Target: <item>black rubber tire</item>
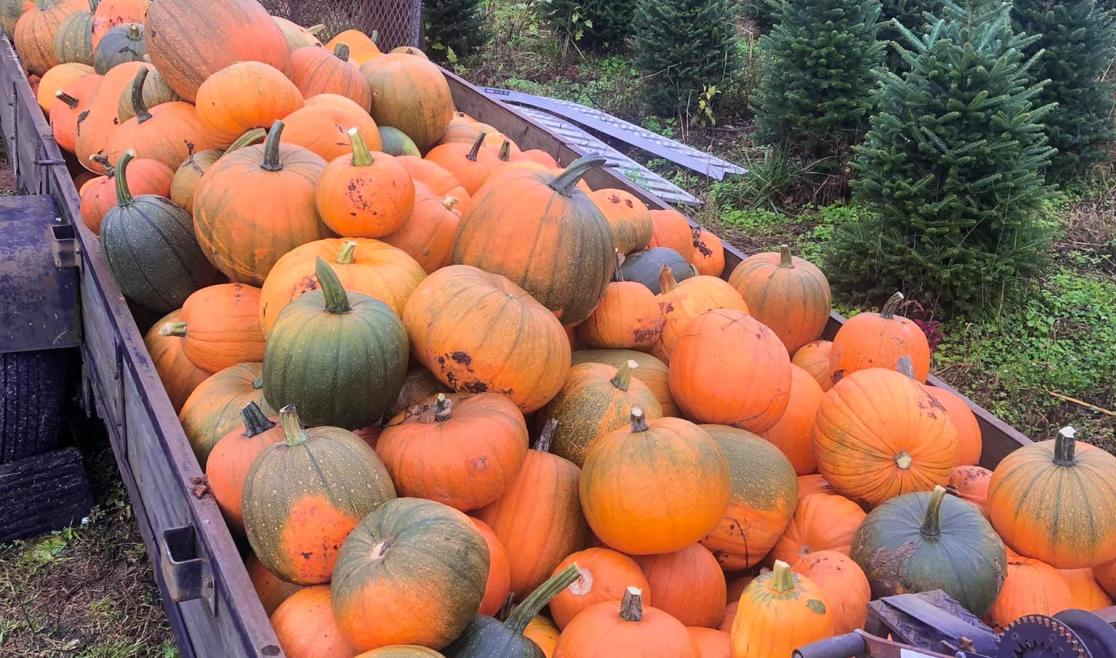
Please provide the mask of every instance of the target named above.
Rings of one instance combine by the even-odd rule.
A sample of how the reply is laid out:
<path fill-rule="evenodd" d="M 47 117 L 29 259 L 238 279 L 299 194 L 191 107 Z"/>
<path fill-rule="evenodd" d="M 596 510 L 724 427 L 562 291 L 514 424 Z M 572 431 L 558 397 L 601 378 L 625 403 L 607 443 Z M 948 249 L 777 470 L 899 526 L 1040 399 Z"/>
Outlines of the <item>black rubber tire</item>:
<path fill-rule="evenodd" d="M 68 351 L 38 351 L 0 354 L 0 463 L 6 463 L 51 451 L 58 447 L 64 401 L 67 393 L 66 383 Z"/>

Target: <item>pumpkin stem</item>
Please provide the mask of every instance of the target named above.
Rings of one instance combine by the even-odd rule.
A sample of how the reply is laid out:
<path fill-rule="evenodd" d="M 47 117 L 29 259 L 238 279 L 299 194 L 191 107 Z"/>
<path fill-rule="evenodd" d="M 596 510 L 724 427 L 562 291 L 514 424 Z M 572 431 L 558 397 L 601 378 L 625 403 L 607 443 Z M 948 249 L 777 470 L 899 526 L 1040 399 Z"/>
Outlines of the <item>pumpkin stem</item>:
<path fill-rule="evenodd" d="M 359 133 L 358 129 L 354 127 L 347 132 L 352 148 L 352 165 L 355 167 L 367 167 L 373 165 L 373 159 L 365 141 Z"/>
<path fill-rule="evenodd" d="M 307 442 L 308 436 L 303 428 L 299 417 L 296 410 L 295 405 L 286 405 L 280 409 L 280 424 L 284 433 L 287 446 L 292 447 Z"/>
<path fill-rule="evenodd" d="M 936 537 L 940 535 L 940 512 L 944 498 L 946 494 L 946 489 L 939 485 L 935 487 L 931 493 L 924 521 L 920 531 L 923 536 L 930 537 Z"/>
<path fill-rule="evenodd" d="M 642 589 L 632 586 L 626 588 L 621 604 L 619 616 L 622 620 L 632 622 L 637 622 L 641 621 L 643 616 L 642 603 Z"/>
<path fill-rule="evenodd" d="M 550 600 L 563 591 L 580 578 L 580 571 L 578 566 L 575 562 L 559 573 L 552 576 L 530 593 L 515 609 L 510 615 L 505 623 L 510 630 L 517 635 L 522 635 L 529 622 L 548 604 Z"/>
<path fill-rule="evenodd" d="M 448 210 L 453 210 L 459 202 L 458 198 L 451 196 L 446 196 L 442 201 L 442 205 Z"/>
<path fill-rule="evenodd" d="M 347 265 L 355 262 L 355 251 L 358 245 L 358 243 L 354 240 L 345 240 L 342 244 L 341 248 L 335 261 L 338 264 Z"/>
<path fill-rule="evenodd" d="M 616 264 L 615 266 L 614 277 L 615 281 L 620 282 L 625 281 L 622 269 L 622 264 L 625 259 L 618 248 L 614 248 L 614 256 Z"/>
<path fill-rule="evenodd" d="M 62 91 L 56 91 L 55 94 L 56 98 L 60 100 L 66 104 L 70 109 L 76 108 L 79 103 L 78 99 Z"/>
<path fill-rule="evenodd" d="M 152 116 L 143 98 L 144 85 L 150 70 L 144 65 L 137 73 L 132 84 L 131 91 L 131 98 L 137 123 L 142 124 L 151 119 Z"/>
<path fill-rule="evenodd" d="M 224 154 L 231 153 L 245 147 L 255 144 L 264 140 L 267 135 L 266 131 L 261 128 L 255 128 L 247 131 L 235 140 L 224 152 Z"/>
<path fill-rule="evenodd" d="M 350 58 L 350 50 L 348 45 L 343 43 L 338 43 L 334 50 L 334 55 L 339 59 L 344 62 L 348 62 Z"/>
<path fill-rule="evenodd" d="M 605 157 L 598 155 L 586 155 L 576 160 L 567 167 L 564 172 L 559 175 L 550 183 L 550 187 L 557 192 L 565 196 L 571 196 L 577 183 L 594 168 L 604 165 L 608 161 Z"/>
<path fill-rule="evenodd" d="M 551 418 L 546 421 L 534 448 L 537 451 L 546 453 L 550 451 L 554 435 L 558 425 L 558 419 Z"/>
<path fill-rule="evenodd" d="M 884 305 L 880 315 L 884 319 L 892 319 L 897 311 L 900 304 L 905 298 L 901 292 L 896 292 L 890 297 Z"/>
<path fill-rule="evenodd" d="M 117 199 L 117 205 L 121 207 L 129 206 L 135 201 L 128 187 L 126 173 L 126 169 L 128 165 L 135 156 L 135 151 L 129 150 L 122 155 L 117 164 L 115 179 L 115 183 Z"/>
<path fill-rule="evenodd" d="M 312 26 L 305 28 L 305 31 L 315 36 L 324 31 L 326 26 L 323 24 L 317 24 Z"/>
<path fill-rule="evenodd" d="M 327 312 L 334 314 L 343 314 L 351 311 L 351 305 L 347 294 L 334 271 L 324 259 L 319 256 L 316 260 L 316 274 L 324 299 L 324 307 Z"/>
<path fill-rule="evenodd" d="M 900 451 L 894 458 L 895 463 L 900 469 L 907 470 L 911 467 L 913 460 L 910 454 L 905 451 Z"/>
<path fill-rule="evenodd" d="M 898 372 L 911 378 L 915 378 L 915 375 L 913 363 L 909 355 L 904 355 L 898 359 L 897 366 Z"/>
<path fill-rule="evenodd" d="M 138 23 L 132 23 L 129 27 L 129 36 L 130 40 L 135 41 L 141 41 L 143 38 L 142 25 Z"/>
<path fill-rule="evenodd" d="M 794 267 L 792 254 L 788 245 L 780 245 L 779 248 L 780 258 L 779 267 L 786 268 L 792 268 Z"/>
<path fill-rule="evenodd" d="M 95 13 L 100 3 L 100 0 L 89 0 L 90 13 Z"/>
<path fill-rule="evenodd" d="M 498 156 L 499 160 L 506 162 L 510 161 L 510 146 L 511 144 L 509 140 L 505 140 L 501 145 L 500 151 Z"/>
<path fill-rule="evenodd" d="M 185 337 L 187 334 L 187 323 L 183 322 L 168 322 L 161 326 L 158 333 L 162 336 Z"/>
<path fill-rule="evenodd" d="M 645 412 L 639 406 L 633 406 L 631 410 L 630 420 L 631 422 L 631 433 L 640 433 L 648 431 L 649 427 L 645 416 Z"/>
<path fill-rule="evenodd" d="M 252 386 L 253 390 L 263 390 L 263 381 L 262 375 L 253 381 Z"/>
<path fill-rule="evenodd" d="M 669 266 L 665 264 L 661 266 L 659 278 L 660 284 L 661 294 L 669 292 L 677 287 L 678 283 L 674 276 L 672 271 Z"/>
<path fill-rule="evenodd" d="M 247 438 L 254 437 L 275 427 L 275 423 L 268 419 L 267 417 L 256 403 L 252 401 L 242 408 L 241 414 L 244 424 L 245 430 L 242 435 Z"/>
<path fill-rule="evenodd" d="M 378 46 L 379 34 L 378 30 L 373 30 L 373 31 L 370 36 L 370 40 L 376 45 Z"/>
<path fill-rule="evenodd" d="M 611 382 L 613 386 L 622 391 L 628 391 L 631 381 L 632 371 L 638 367 L 638 363 L 633 360 L 628 360 L 621 364 Z"/>
<path fill-rule="evenodd" d="M 280 120 L 275 120 L 265 142 L 264 157 L 260 167 L 266 171 L 275 172 L 282 171 L 283 167 L 280 158 L 280 143 L 281 137 L 285 124 Z"/>
<path fill-rule="evenodd" d="M 1076 431 L 1072 426 L 1068 426 L 1061 429 L 1058 436 L 1055 440 L 1054 457 L 1054 463 L 1060 466 L 1072 466 L 1075 462 L 1075 439 Z"/>
<path fill-rule="evenodd" d="M 487 132 L 481 132 L 475 140 L 469 152 L 467 153 L 466 158 L 471 161 L 475 162 L 478 160 L 478 156 L 487 136 Z"/>
<path fill-rule="evenodd" d="M 778 593 L 783 594 L 792 591 L 795 585 L 794 580 L 794 575 L 789 564 L 781 560 L 776 560 L 774 564 L 773 574 L 771 582 L 771 588 Z"/>
<path fill-rule="evenodd" d="M 434 418 L 436 422 L 443 422 L 448 420 L 451 418 L 452 410 L 452 401 L 448 399 L 444 393 L 439 393 L 436 398 L 434 409 Z"/>
<path fill-rule="evenodd" d="M 90 160 L 99 164 L 105 169 L 105 177 L 112 178 L 115 174 L 115 169 L 112 165 L 108 157 L 99 153 L 90 156 Z"/>

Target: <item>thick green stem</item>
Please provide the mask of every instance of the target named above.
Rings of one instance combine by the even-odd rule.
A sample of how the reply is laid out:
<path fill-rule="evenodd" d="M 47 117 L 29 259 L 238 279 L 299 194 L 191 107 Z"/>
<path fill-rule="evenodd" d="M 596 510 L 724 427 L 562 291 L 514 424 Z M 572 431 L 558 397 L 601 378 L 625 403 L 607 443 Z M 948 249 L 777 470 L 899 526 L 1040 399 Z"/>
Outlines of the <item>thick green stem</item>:
<path fill-rule="evenodd" d="M 792 268 L 794 267 L 792 254 L 788 245 L 780 245 L 779 249 L 780 257 L 779 267 L 786 268 Z"/>
<path fill-rule="evenodd" d="M 481 132 L 476 139 L 466 157 L 469 160 L 474 162 L 478 160 L 479 153 L 484 144 L 487 134 L 486 132 Z"/>
<path fill-rule="evenodd" d="M 619 616 L 622 620 L 632 622 L 639 622 L 643 619 L 642 598 L 642 589 L 632 586 L 626 588 L 621 604 Z"/>
<path fill-rule="evenodd" d="M 281 137 L 285 124 L 280 120 L 276 120 L 273 124 L 271 130 L 268 134 L 265 144 L 264 156 L 261 168 L 267 171 L 275 172 L 282 171 L 283 167 L 280 158 L 280 149 Z"/>
<path fill-rule="evenodd" d="M 163 336 L 184 337 L 187 335 L 187 323 L 183 322 L 168 322 L 161 326 L 158 333 Z"/>
<path fill-rule="evenodd" d="M 621 364 L 615 375 L 611 380 L 612 385 L 618 389 L 624 391 L 628 391 L 631 381 L 632 375 L 632 371 L 638 367 L 638 363 L 633 360 L 628 360 Z"/>
<path fill-rule="evenodd" d="M 546 453 L 550 451 L 553 440 L 558 424 L 558 419 L 551 418 L 546 421 L 534 448 L 537 451 Z"/>
<path fill-rule="evenodd" d="M 131 91 L 131 98 L 137 123 L 142 124 L 151 119 L 152 116 L 143 98 L 144 85 L 150 70 L 144 65 L 137 73 L 132 84 Z"/>
<path fill-rule="evenodd" d="M 643 409 L 637 406 L 633 406 L 631 410 L 630 420 L 632 433 L 641 433 L 650 430 Z"/>
<path fill-rule="evenodd" d="M 511 614 L 505 623 L 508 628 L 518 635 L 522 634 L 530 621 L 548 604 L 550 600 L 566 589 L 580 578 L 580 571 L 578 566 L 575 562 L 559 573 L 552 576 L 541 584 L 522 601 Z"/>
<path fill-rule="evenodd" d="M 880 315 L 883 319 L 892 319 L 895 315 L 899 306 L 905 298 L 901 292 L 896 292 L 890 297 L 884 305 Z"/>
<path fill-rule="evenodd" d="M 661 293 L 659 294 L 665 294 L 676 288 L 678 284 L 669 266 L 665 264 L 661 266 L 659 278 Z"/>
<path fill-rule="evenodd" d="M 444 393 L 439 393 L 436 398 L 434 409 L 434 420 L 437 422 L 444 422 L 450 419 L 452 415 L 452 401 L 448 399 Z"/>
<path fill-rule="evenodd" d="M 235 140 L 224 152 L 224 154 L 231 153 L 240 149 L 260 142 L 266 139 L 267 133 L 261 128 L 255 128 L 247 131 Z"/>
<path fill-rule="evenodd" d="M 794 575 L 789 564 L 780 560 L 776 560 L 774 564 L 771 588 L 778 593 L 783 594 L 792 591 L 795 585 L 794 580 Z"/>
<path fill-rule="evenodd" d="M 571 196 L 578 182 L 593 169 L 604 165 L 607 160 L 601 155 L 588 155 L 580 158 L 569 165 L 562 174 L 558 176 L 550 183 L 550 187 L 557 192 L 565 196 Z"/>
<path fill-rule="evenodd" d="M 354 240 L 345 240 L 342 244 L 341 248 L 335 261 L 338 264 L 347 265 L 355 262 L 355 251 L 359 244 Z"/>
<path fill-rule="evenodd" d="M 334 314 L 348 313 L 352 310 L 347 294 L 333 269 L 324 259 L 319 256 L 316 262 L 316 274 L 324 299 L 324 307 L 327 312 Z"/>
<path fill-rule="evenodd" d="M 241 410 L 241 414 L 244 424 L 245 430 L 242 435 L 249 439 L 271 429 L 276 426 L 263 412 L 255 402 L 250 402 Z"/>
<path fill-rule="evenodd" d="M 126 170 L 129 163 L 135 156 L 135 152 L 130 150 L 122 155 L 118 162 L 116 170 L 115 181 L 117 200 L 117 205 L 122 207 L 131 205 L 134 200 L 127 183 Z"/>
<path fill-rule="evenodd" d="M 373 165 L 373 157 L 364 140 L 355 127 L 347 131 L 352 149 L 352 165 L 355 167 L 367 167 Z"/>
<path fill-rule="evenodd" d="M 334 55 L 339 59 L 345 62 L 348 62 L 350 58 L 350 51 L 349 46 L 343 43 L 338 43 L 334 50 Z"/>
<path fill-rule="evenodd" d="M 56 91 L 55 94 L 56 98 L 63 102 L 69 107 L 73 109 L 77 107 L 79 103 L 78 99 L 68 94 L 63 91 Z"/>
<path fill-rule="evenodd" d="M 304 443 L 308 440 L 308 436 L 302 426 L 301 422 L 294 405 L 287 405 L 280 409 L 280 424 L 284 433 L 286 445 L 292 447 Z"/>
<path fill-rule="evenodd" d="M 90 12 L 91 14 L 95 13 L 100 3 L 100 0 L 90 0 L 89 2 Z"/>
<path fill-rule="evenodd" d="M 924 521 L 920 531 L 923 536 L 930 537 L 936 537 L 940 535 L 940 512 L 946 493 L 946 489 L 941 486 L 936 486 L 931 493 Z"/>
<path fill-rule="evenodd" d="M 1075 462 L 1075 439 L 1076 431 L 1071 427 L 1067 427 L 1061 429 L 1058 436 L 1055 440 L 1054 457 L 1054 463 L 1060 466 L 1072 466 Z"/>

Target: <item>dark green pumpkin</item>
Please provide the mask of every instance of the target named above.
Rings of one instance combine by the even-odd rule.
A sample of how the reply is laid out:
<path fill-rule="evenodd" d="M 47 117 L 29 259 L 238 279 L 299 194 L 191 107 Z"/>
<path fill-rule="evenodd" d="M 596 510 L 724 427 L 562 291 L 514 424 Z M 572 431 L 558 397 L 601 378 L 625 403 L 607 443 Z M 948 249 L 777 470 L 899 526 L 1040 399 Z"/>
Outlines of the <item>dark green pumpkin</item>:
<path fill-rule="evenodd" d="M 379 131 L 382 144 L 381 151 L 393 156 L 407 155 L 418 157 L 423 157 L 414 141 L 402 131 L 396 128 L 389 126 L 380 126 Z"/>
<path fill-rule="evenodd" d="M 62 63 L 81 63 L 89 65 L 94 64 L 94 50 L 92 40 L 93 15 L 99 2 L 98 0 L 90 0 L 90 8 L 88 12 L 84 10 L 73 13 L 62 21 L 54 35 L 53 47 L 56 56 Z"/>
<path fill-rule="evenodd" d="M 284 407 L 280 412 L 280 421 L 286 440 L 269 447 L 255 459 L 245 481 L 242 500 L 245 531 L 254 554 L 276 576 L 288 582 L 308 585 L 328 583 L 344 539 L 360 521 L 396 495 L 389 473 L 372 449 L 352 432 L 336 427 L 303 428 L 294 407 Z"/>
<path fill-rule="evenodd" d="M 127 23 L 116 26 L 104 34 L 94 50 L 93 57 L 94 68 L 97 73 L 103 75 L 116 66 L 127 62 L 144 61 L 146 54 L 146 47 L 144 39 L 144 26 L 140 23 Z"/>
<path fill-rule="evenodd" d="M 263 375 L 265 396 L 274 407 L 296 404 L 309 425 L 332 425 L 355 429 L 376 423 L 395 403 L 407 374 L 409 346 L 406 330 L 399 316 L 387 305 L 369 296 L 357 293 L 346 293 L 330 266 L 320 257 L 315 268 L 320 288 L 301 296 L 282 310 L 267 341 Z"/>
<path fill-rule="evenodd" d="M 488 615 L 476 615 L 457 639 L 443 651 L 447 658 L 545 658 L 545 654 L 535 642 L 524 636 L 524 630 L 530 622 L 552 598 L 563 591 L 580 578 L 580 572 L 576 563 L 549 578 L 520 603 L 504 623 Z"/>
<path fill-rule="evenodd" d="M 29 5 L 27 0 L 0 0 L 0 28 L 10 37 L 14 35 L 14 29 L 16 24 Z"/>
<path fill-rule="evenodd" d="M 119 161 L 116 170 L 117 205 L 106 214 L 101 226 L 100 241 L 110 268 L 125 297 L 150 310 L 164 314 L 181 307 L 186 298 L 196 290 L 219 281 L 221 276 L 204 255 L 197 243 L 190 215 L 166 198 L 152 195 L 132 196 L 127 187 L 126 169 L 135 153 L 127 152 Z"/>
<path fill-rule="evenodd" d="M 906 494 L 885 502 L 870 513 L 854 537 L 851 555 L 864 571 L 871 585 L 873 598 L 941 589 L 978 616 L 984 615 L 999 594 L 1006 572 L 1006 558 L 1004 545 L 982 513 L 974 506 L 946 493 L 940 485 L 934 491 Z"/>
<path fill-rule="evenodd" d="M 675 250 L 664 247 L 656 247 L 648 250 L 636 252 L 627 256 L 621 266 L 620 271 L 624 281 L 633 281 L 643 284 L 656 294 L 661 293 L 660 280 L 660 272 L 663 265 L 669 266 L 677 283 L 697 275 L 692 265 Z"/>

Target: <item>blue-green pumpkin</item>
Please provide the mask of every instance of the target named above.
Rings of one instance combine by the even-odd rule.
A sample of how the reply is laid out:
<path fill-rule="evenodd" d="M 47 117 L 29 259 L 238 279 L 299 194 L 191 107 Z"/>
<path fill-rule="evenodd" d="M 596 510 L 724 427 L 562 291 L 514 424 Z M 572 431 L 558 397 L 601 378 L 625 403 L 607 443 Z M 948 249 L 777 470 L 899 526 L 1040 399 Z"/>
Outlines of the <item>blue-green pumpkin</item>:
<path fill-rule="evenodd" d="M 144 61 L 146 53 L 146 46 L 144 38 L 144 26 L 140 23 L 127 23 L 114 27 L 105 33 L 93 51 L 93 65 L 96 73 L 103 75 L 116 66 L 124 63 L 136 61 Z"/>
<path fill-rule="evenodd" d="M 396 128 L 389 126 L 380 126 L 379 131 L 382 144 L 381 151 L 393 156 L 398 156 L 405 155 L 419 157 L 423 156 L 414 141 L 402 131 Z"/>

